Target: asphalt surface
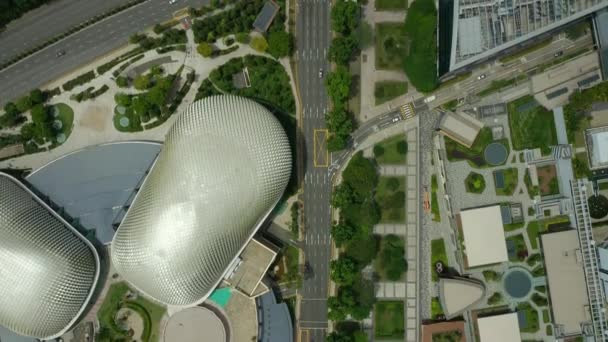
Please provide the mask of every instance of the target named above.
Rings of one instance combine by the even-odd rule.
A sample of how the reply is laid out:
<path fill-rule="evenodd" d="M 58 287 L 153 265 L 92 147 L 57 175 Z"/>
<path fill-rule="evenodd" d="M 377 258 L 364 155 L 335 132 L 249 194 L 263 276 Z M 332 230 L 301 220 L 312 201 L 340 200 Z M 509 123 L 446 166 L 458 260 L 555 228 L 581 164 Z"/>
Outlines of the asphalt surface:
<path fill-rule="evenodd" d="M 52 38 L 59 35 L 97 15 L 108 12 L 112 9 L 129 2 L 128 0 L 112 0 L 96 1 L 74 0 L 59 0 L 43 6 L 27 13 L 16 21 L 11 22 L 3 32 L 0 32 L 0 64 L 4 63 L 21 53 L 40 45 Z"/>
<path fill-rule="evenodd" d="M 298 0 L 297 5 L 296 35 L 298 86 L 301 97 L 303 116 L 302 134 L 305 146 L 304 201 L 305 238 L 304 243 L 304 254 L 311 271 L 304 279 L 301 293 L 302 297 L 299 320 L 299 330 L 306 330 L 304 337 L 311 341 L 320 342 L 325 340 L 327 325 L 327 305 L 331 240 L 330 235 L 331 218 L 329 204 L 332 186 L 328 171 L 329 158 L 326 153 L 325 136 L 321 130 L 325 128 L 325 113 L 328 107 L 328 100 L 324 83 L 324 78 L 329 68 L 327 53 L 330 42 L 330 10 L 331 2 L 327 0 Z M 318 74 L 322 68 L 323 78 Z"/>
<path fill-rule="evenodd" d="M 207 4 L 210 0 L 179 0 L 176 4 L 170 5 L 168 0 L 150 0 L 126 10 L 84 29 L 5 69 L 0 72 L 0 106 L 28 92 L 33 88 L 42 87 L 49 82 L 62 76 L 77 68 L 92 62 L 97 58 L 106 54 L 126 44 L 131 35 L 152 26 L 157 23 L 171 19 L 173 12 L 184 7 L 193 6 L 197 7 Z M 49 14 L 48 22 L 61 21 L 69 12 L 58 11 Z M 42 30 L 44 26 L 28 17 L 23 20 L 34 26 L 29 30 Z M 62 51 L 67 52 L 62 57 L 56 57 L 57 52 Z M 102 6 L 98 6 L 99 14 L 103 14 Z M 79 0 L 87 5 L 93 1 Z M 15 23 L 20 24 L 21 19 Z M 95 3 L 106 1 L 94 1 Z"/>

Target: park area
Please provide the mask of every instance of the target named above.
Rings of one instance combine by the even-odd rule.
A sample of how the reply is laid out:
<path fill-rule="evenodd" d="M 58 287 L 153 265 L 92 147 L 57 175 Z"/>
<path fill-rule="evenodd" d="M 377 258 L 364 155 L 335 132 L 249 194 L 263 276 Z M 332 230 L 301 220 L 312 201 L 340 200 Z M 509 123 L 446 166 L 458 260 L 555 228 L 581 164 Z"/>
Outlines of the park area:
<path fill-rule="evenodd" d="M 97 337 L 98 341 L 106 342 L 130 339 L 145 342 L 155 342 L 159 341 L 160 331 L 160 323 L 165 312 L 164 308 L 144 298 L 140 295 L 131 290 L 125 282 L 121 282 L 112 284 L 98 312 L 98 317 L 100 324 L 100 331 Z"/>
<path fill-rule="evenodd" d="M 403 340 L 404 336 L 404 303 L 401 301 L 380 301 L 375 304 L 374 327 L 376 339 L 398 339 Z"/>
<path fill-rule="evenodd" d="M 486 186 L 484 176 L 478 173 L 472 172 L 471 171 L 465 180 L 465 187 L 467 192 L 471 193 L 480 194 L 484 191 Z"/>
<path fill-rule="evenodd" d="M 382 141 L 375 145 L 373 149 L 374 157 L 378 164 L 404 164 L 406 160 L 406 156 L 408 147 L 404 134 L 399 134 L 388 138 Z"/>
<path fill-rule="evenodd" d="M 509 123 L 513 148 L 517 150 L 540 148 L 543 155 L 548 155 L 551 151 L 551 146 L 557 143 L 556 129 L 552 112 L 547 110 L 536 102 L 532 96 L 525 96 L 508 104 L 509 119 Z"/>
<path fill-rule="evenodd" d="M 507 196 L 513 195 L 518 183 L 518 168 L 507 168 L 494 171 L 493 174 L 496 195 Z"/>
<path fill-rule="evenodd" d="M 405 209 L 406 205 L 405 200 L 405 192 L 406 182 L 405 177 L 380 177 L 375 196 L 376 200 L 380 208 L 381 214 L 381 223 L 401 223 L 405 222 Z"/>
<path fill-rule="evenodd" d="M 405 25 L 401 23 L 392 23 L 387 22 L 376 24 L 375 30 L 376 34 L 375 46 L 376 58 L 375 64 L 377 69 L 399 70 L 403 70 L 403 56 L 408 55 L 408 39 L 405 33 Z"/>

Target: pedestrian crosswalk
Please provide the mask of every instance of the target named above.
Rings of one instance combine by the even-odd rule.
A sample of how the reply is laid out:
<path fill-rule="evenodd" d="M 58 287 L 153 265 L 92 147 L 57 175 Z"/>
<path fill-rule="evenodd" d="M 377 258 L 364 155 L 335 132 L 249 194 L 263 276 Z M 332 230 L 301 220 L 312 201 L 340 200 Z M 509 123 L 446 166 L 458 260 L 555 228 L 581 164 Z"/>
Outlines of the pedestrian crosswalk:
<path fill-rule="evenodd" d="M 408 119 L 412 118 L 415 116 L 415 112 L 413 107 L 411 103 L 406 103 L 408 104 L 405 104 L 400 107 L 400 111 L 402 115 L 403 118 L 407 120 Z"/>

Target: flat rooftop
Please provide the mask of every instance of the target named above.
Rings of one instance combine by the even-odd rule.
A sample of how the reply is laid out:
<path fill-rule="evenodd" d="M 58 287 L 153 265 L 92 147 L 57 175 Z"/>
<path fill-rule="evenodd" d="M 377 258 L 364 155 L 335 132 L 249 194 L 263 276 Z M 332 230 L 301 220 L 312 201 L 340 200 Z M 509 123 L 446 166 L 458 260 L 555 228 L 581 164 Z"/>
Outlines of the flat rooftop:
<path fill-rule="evenodd" d="M 521 339 L 518 320 L 517 313 L 509 313 L 500 315 L 478 318 L 477 322 L 479 331 L 480 342 L 521 342 Z"/>
<path fill-rule="evenodd" d="M 578 0 L 564 1 L 542 0 L 537 1 L 489 0 L 455 0 L 454 5 L 450 62 L 450 71 L 455 70 L 497 54 L 504 50 L 515 46 L 558 28 L 608 6 L 608 0 Z"/>
<path fill-rule="evenodd" d="M 608 167 L 608 126 L 594 128 L 585 130 L 585 138 L 589 157 L 590 167 L 592 169 L 596 169 L 601 168 Z"/>
<path fill-rule="evenodd" d="M 161 143 L 130 141 L 92 146 L 63 156 L 32 172 L 26 179 L 36 190 L 62 208 L 68 216 L 79 220 L 80 225 L 87 229 L 95 230 L 96 238 L 104 244 L 110 243 L 115 233 L 113 225 L 121 222 L 126 206 L 130 205 L 138 187 L 140 186 L 161 149 Z"/>
<path fill-rule="evenodd" d="M 500 206 L 495 204 L 494 206 L 464 210 L 459 213 L 462 231 L 464 236 L 464 240 L 468 267 L 473 267 L 504 262 L 508 260 L 507 250 Z"/>
<path fill-rule="evenodd" d="M 254 238 L 247 245 L 237 260 L 240 260 L 233 272 L 228 275 L 225 281 L 238 290 L 251 297 L 261 294 L 257 289 L 261 284 L 261 280 L 278 254 L 268 246 Z"/>
<path fill-rule="evenodd" d="M 439 124 L 439 129 L 443 134 L 468 147 L 471 147 L 475 140 L 479 132 L 484 125 L 482 122 L 466 114 L 447 112 L 442 117 Z"/>
<path fill-rule="evenodd" d="M 589 305 L 578 235 L 575 229 L 561 232 L 541 235 L 542 247 L 546 268 L 548 286 L 555 325 L 559 325 L 563 335 L 573 335 L 582 333 L 581 324 L 590 321 Z"/>
<path fill-rule="evenodd" d="M 439 296 L 444 313 L 447 319 L 450 319 L 459 315 L 466 310 L 473 306 L 485 296 L 485 287 L 479 281 L 463 278 L 441 278 L 439 282 L 440 291 L 439 292 Z"/>

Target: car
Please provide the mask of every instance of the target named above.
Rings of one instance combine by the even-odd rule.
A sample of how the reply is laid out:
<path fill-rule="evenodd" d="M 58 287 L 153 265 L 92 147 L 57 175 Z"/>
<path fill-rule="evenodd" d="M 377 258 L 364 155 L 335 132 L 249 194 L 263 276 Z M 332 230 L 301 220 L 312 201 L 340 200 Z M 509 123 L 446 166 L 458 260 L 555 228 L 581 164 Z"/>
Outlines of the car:
<path fill-rule="evenodd" d="M 424 103 L 428 103 L 427 104 L 435 100 L 437 98 L 435 97 L 437 96 L 434 95 L 430 96 L 424 99 Z"/>
<path fill-rule="evenodd" d="M 400 121 L 400 117 L 396 117 L 392 119 L 392 122 L 395 123 L 399 121 Z"/>
<path fill-rule="evenodd" d="M 323 69 L 321 69 L 323 68 L 319 69 L 319 78 L 323 78 Z"/>
<path fill-rule="evenodd" d="M 60 57 L 64 55 L 65 55 L 66 52 L 63 50 L 61 50 L 56 53 L 56 57 Z"/>
<path fill-rule="evenodd" d="M 486 74 L 482 74 L 477 77 L 478 80 L 482 80 L 486 78 Z"/>
<path fill-rule="evenodd" d="M 169 3 L 170 4 L 174 4 L 178 1 L 176 0 L 170 0 Z"/>
<path fill-rule="evenodd" d="M 554 57 L 559 57 L 563 55 L 563 51 L 557 51 L 554 55 Z"/>

